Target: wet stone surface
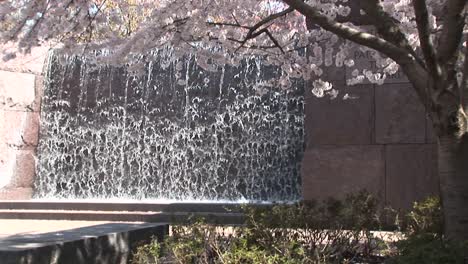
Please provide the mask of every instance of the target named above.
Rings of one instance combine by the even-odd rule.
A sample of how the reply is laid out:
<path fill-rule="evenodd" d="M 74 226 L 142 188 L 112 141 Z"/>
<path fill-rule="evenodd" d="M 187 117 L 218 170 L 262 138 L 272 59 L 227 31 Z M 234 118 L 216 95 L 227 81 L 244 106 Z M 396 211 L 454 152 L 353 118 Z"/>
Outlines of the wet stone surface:
<path fill-rule="evenodd" d="M 278 70 L 263 65 L 257 60 L 245 61 L 238 67 L 225 67 L 216 72 L 205 71 L 198 67 L 192 58 L 169 62 L 170 52 L 162 52 L 151 62 L 144 64 L 145 75 L 131 76 L 126 69 L 106 66 L 94 67 L 77 57 L 53 57 L 46 78 L 42 109 L 37 174 L 35 185 L 36 197 L 71 198 L 106 198 L 204 200 L 294 200 L 300 198 L 300 183 L 299 166 L 302 158 L 304 117 L 303 112 L 303 90 L 301 82 L 294 84 L 296 88 L 286 91 L 273 87 L 265 87 L 258 92 L 266 80 L 277 77 L 281 74 Z"/>

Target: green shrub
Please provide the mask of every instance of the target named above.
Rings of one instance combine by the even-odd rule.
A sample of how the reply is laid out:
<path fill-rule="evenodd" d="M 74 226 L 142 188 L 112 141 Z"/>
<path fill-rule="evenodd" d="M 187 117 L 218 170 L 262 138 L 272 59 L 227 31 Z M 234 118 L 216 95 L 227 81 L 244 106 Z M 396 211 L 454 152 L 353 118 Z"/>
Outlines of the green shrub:
<path fill-rule="evenodd" d="M 397 242 L 398 255 L 388 262 L 392 264 L 464 264 L 464 255 L 468 250 L 467 243 L 454 243 L 444 238 L 443 233 L 442 211 L 439 197 L 429 197 L 419 202 L 415 202 L 412 210 L 406 217 L 406 230 L 407 239 Z"/>
<path fill-rule="evenodd" d="M 244 263 L 247 264 L 300 264 L 307 263 L 304 255 L 298 255 L 294 256 L 288 255 L 282 255 L 281 249 L 276 252 L 272 252 L 263 248 L 254 245 L 248 246 L 244 244 L 236 246 L 225 252 L 220 256 L 221 262 L 219 263 L 232 264 Z"/>
<path fill-rule="evenodd" d="M 383 259 L 376 256 L 383 246 L 383 242 L 374 237 L 370 230 L 378 229 L 380 225 L 377 200 L 367 192 L 360 192 L 353 195 L 349 195 L 343 200 L 330 199 L 322 202 L 302 202 L 288 205 L 282 204 L 270 206 L 243 206 L 246 219 L 245 226 L 232 228 L 228 230 L 218 227 L 207 225 L 199 221 L 187 226 L 173 226 L 172 233 L 160 246 L 160 255 L 153 255 L 162 263 L 199 264 L 235 264 L 239 263 L 266 264 L 296 264 L 347 263 L 377 263 Z M 151 252 L 147 250 L 142 252 Z"/>
<path fill-rule="evenodd" d="M 377 199 L 366 191 L 362 191 L 355 194 L 347 195 L 345 199 L 339 200 L 331 198 L 321 202 L 313 201 L 304 201 L 294 204 L 280 204 L 270 207 L 245 206 L 243 209 L 247 219 L 246 226 L 253 226 L 260 225 L 271 228 L 279 227 L 296 228 L 333 229 L 357 229 L 362 230 L 362 228 L 375 230 L 380 228 L 380 223 Z"/>
<path fill-rule="evenodd" d="M 430 233 L 439 235 L 442 235 L 443 228 L 442 219 L 442 212 L 439 197 L 431 196 L 419 202 L 415 202 L 413 206 L 413 210 L 408 214 L 407 219 L 408 228 L 407 232 L 414 235 L 419 234 Z"/>
<path fill-rule="evenodd" d="M 276 244 L 282 255 L 288 255 L 286 251 L 289 241 L 300 241 L 300 249 L 304 254 L 289 255 L 293 258 L 299 258 L 302 263 L 340 263 L 351 256 L 357 259 L 370 258 L 376 250 L 380 250 L 381 244 L 369 231 L 379 229 L 380 224 L 377 199 L 365 191 L 349 195 L 343 200 L 329 199 L 322 202 L 308 201 L 290 205 L 276 205 L 271 208 L 250 206 L 244 208 L 247 221 L 246 226 L 241 233 L 241 237 L 246 238 L 251 244 L 258 245 L 266 250 Z"/>
<path fill-rule="evenodd" d="M 159 260 L 161 256 L 160 252 L 161 250 L 161 246 L 159 242 L 154 238 L 149 242 L 151 243 L 144 244 L 138 247 L 137 248 L 135 252 L 133 252 L 132 257 L 130 263 L 134 264 L 138 264 L 142 263 L 147 264 L 151 263 L 158 264 L 160 263 Z"/>
<path fill-rule="evenodd" d="M 465 264 L 464 259 L 464 253 L 467 252 L 468 248 L 466 244 L 455 243 L 448 241 L 437 235 L 429 233 L 419 234 L 410 237 L 397 243 L 397 246 L 399 250 L 399 255 L 392 259 L 388 264 Z"/>
<path fill-rule="evenodd" d="M 219 258 L 220 252 L 225 251 L 230 240 L 221 233 L 216 226 L 204 224 L 202 220 L 196 220 L 194 223 L 188 226 L 172 226 L 172 236 L 165 239 L 163 246 L 163 259 L 167 261 L 173 261 L 180 264 L 191 263 L 195 264 L 200 263 L 215 263 L 213 261 Z"/>

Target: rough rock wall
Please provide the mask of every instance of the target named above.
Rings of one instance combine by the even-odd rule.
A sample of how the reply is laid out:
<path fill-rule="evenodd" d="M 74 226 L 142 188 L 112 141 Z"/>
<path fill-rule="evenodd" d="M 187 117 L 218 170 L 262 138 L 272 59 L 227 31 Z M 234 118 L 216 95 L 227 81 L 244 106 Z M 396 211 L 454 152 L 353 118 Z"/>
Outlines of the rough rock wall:
<path fill-rule="evenodd" d="M 29 199 L 32 194 L 32 189 L 35 173 L 35 151 L 38 143 L 39 121 L 39 114 L 42 86 L 42 68 L 47 50 L 47 48 L 35 48 L 30 55 L 20 55 L 15 59 L 5 62 L 0 62 L 0 199 Z M 11 48 L 10 46 L 0 46 L 0 51 Z"/>

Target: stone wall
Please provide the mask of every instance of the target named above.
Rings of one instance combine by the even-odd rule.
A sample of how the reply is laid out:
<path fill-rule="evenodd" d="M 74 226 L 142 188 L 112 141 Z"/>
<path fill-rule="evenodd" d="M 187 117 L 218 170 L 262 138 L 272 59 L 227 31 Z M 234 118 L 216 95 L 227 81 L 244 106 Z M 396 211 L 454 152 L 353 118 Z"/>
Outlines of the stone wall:
<path fill-rule="evenodd" d="M 36 147 L 38 143 L 39 123 L 39 116 L 42 85 L 42 66 L 47 52 L 47 48 L 38 48 L 33 50 L 32 54 L 26 56 L 20 55 L 16 59 L 0 63 L 0 199 L 30 199 L 32 192 L 32 187 L 35 174 L 35 166 L 36 162 L 35 153 Z M 1 46 L 0 51 L 9 47 Z"/>
<path fill-rule="evenodd" d="M 413 201 L 438 192 L 436 140 L 423 106 L 405 77 L 400 72 L 396 77 L 389 79 L 382 85 L 364 84 L 353 86 L 345 86 L 345 77 L 350 72 L 334 68 L 332 76 L 341 96 L 334 100 L 314 97 L 311 92 L 306 90 L 305 104 L 306 148 L 302 165 L 303 199 L 322 199 L 330 196 L 337 197 L 363 189 L 373 192 L 386 204 L 396 208 L 408 209 Z M 344 94 L 348 94 L 354 99 L 342 100 Z M 356 60 L 358 65 L 363 63 Z"/>

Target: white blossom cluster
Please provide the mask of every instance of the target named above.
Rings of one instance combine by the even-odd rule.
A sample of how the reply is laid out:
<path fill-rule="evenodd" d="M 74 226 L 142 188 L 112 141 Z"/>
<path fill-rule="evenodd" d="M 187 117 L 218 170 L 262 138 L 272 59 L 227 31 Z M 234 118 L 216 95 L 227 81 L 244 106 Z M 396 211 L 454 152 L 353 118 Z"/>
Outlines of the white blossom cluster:
<path fill-rule="evenodd" d="M 146 54 L 154 50 L 171 46 L 175 59 L 190 53 L 196 55 L 198 65 L 207 70 L 216 71 L 219 65 L 228 64 L 238 65 L 243 58 L 251 56 L 261 56 L 265 58 L 266 63 L 279 66 L 284 72 L 283 76 L 278 82 L 283 88 L 288 88 L 292 82 L 288 78 L 300 78 L 316 80 L 312 93 L 321 97 L 329 90 L 324 72 L 330 67 L 356 67 L 355 62 L 350 53 L 357 45 L 316 25 L 308 29 L 303 15 L 296 11 L 287 12 L 264 23 L 259 23 L 272 15 L 288 9 L 288 4 L 280 0 L 163 0 L 156 1 L 142 0 L 67 0 L 61 1 L 39 0 L 0 0 L 0 43 L 14 42 L 18 44 L 19 52 L 29 52 L 33 46 L 44 45 L 56 46 L 75 52 L 83 52 L 87 50 L 98 50 L 100 55 L 107 54 L 103 59 L 108 63 L 122 63 L 136 54 Z M 419 53 L 419 40 L 413 7 L 411 0 L 381 0 L 380 4 L 383 10 L 393 18 L 413 49 Z M 375 62 L 375 68 L 354 70 L 347 83 L 353 85 L 368 79 L 371 83 L 382 84 L 387 76 L 395 74 L 398 70 L 398 64 L 391 59 L 374 51 L 372 58 Z M 331 22 L 358 14 L 365 15 L 365 11 L 361 9 L 351 14 L 354 1 L 342 0 L 307 0 L 305 3 L 314 8 Z M 437 44 L 446 0 L 427 0 L 430 21 L 431 37 Z M 355 24 L 350 20 L 339 23 L 363 33 L 379 37 L 374 28 Z M 16 53 L 8 52 L 3 54 L 3 60 L 13 59 Z M 363 47 L 364 53 L 371 48 Z"/>

